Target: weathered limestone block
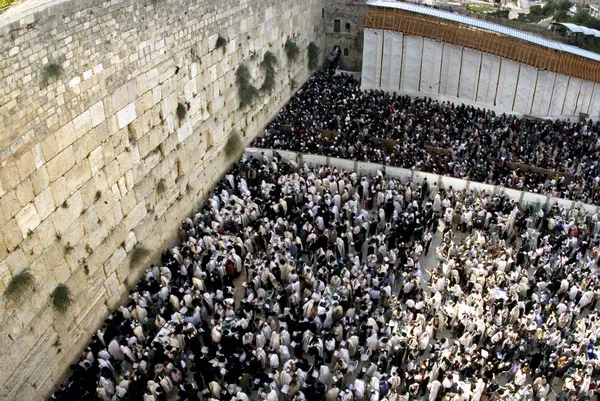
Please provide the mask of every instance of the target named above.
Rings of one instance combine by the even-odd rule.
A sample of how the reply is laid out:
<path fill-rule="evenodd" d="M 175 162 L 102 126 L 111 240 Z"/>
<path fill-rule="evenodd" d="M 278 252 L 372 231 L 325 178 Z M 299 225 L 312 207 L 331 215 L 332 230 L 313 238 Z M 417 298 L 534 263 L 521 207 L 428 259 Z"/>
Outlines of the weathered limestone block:
<path fill-rule="evenodd" d="M 47 175 L 47 170 L 45 166 L 42 166 L 36 170 L 31 176 L 31 180 L 33 187 L 35 195 L 38 195 L 48 187 L 50 183 L 48 173 Z"/>
<path fill-rule="evenodd" d="M 30 179 L 26 178 L 21 184 L 17 186 L 15 192 L 17 197 L 19 201 L 19 206 L 23 207 L 33 200 L 34 198 L 33 186 Z"/>
<path fill-rule="evenodd" d="M 51 190 L 55 205 L 62 205 L 68 198 L 70 194 L 68 189 L 66 177 L 61 177 L 50 186 L 50 191 Z"/>
<path fill-rule="evenodd" d="M 36 167 L 36 163 L 33 152 L 26 152 L 17 160 L 17 166 L 19 173 L 20 179 L 23 180 L 28 177 L 35 171 Z"/>
<path fill-rule="evenodd" d="M 122 109 L 117 113 L 118 123 L 119 129 L 123 129 L 137 117 L 135 107 L 135 103 L 131 103 Z"/>
<path fill-rule="evenodd" d="M 41 219 L 44 220 L 54 211 L 55 205 L 53 197 L 50 188 L 48 188 L 35 198 L 34 203 L 36 207 L 38 213 Z"/>
<path fill-rule="evenodd" d="M 92 123 L 92 127 L 96 127 L 105 120 L 105 116 L 104 105 L 102 101 L 99 101 L 90 108 Z"/>
<path fill-rule="evenodd" d="M 46 165 L 50 182 L 54 182 L 65 174 L 74 165 L 75 161 L 75 157 L 73 152 L 73 148 L 70 146 L 64 150 L 51 160 Z"/>
<path fill-rule="evenodd" d="M 16 216 L 16 220 L 24 239 L 31 232 L 41 223 L 41 219 L 33 203 L 30 203 L 22 209 Z"/>

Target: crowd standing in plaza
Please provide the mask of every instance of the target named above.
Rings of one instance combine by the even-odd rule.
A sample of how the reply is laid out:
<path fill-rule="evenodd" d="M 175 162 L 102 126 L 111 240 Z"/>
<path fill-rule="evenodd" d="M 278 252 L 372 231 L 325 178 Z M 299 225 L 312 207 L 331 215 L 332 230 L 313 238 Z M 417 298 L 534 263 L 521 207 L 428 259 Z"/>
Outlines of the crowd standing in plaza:
<path fill-rule="evenodd" d="M 239 162 L 216 187 L 200 211 L 183 222 L 180 245 L 166 251 L 131 293 L 127 303 L 111 314 L 73 368 L 72 377 L 53 394 L 52 400 L 237 401 L 262 400 L 393 401 L 410 400 L 449 401 L 577 399 L 596 395 L 600 318 L 594 308 L 600 292 L 597 274 L 599 216 L 553 206 L 547 213 L 522 210 L 507 196 L 439 188 L 391 179 L 380 173 L 370 179 L 330 166 L 297 169 L 282 160 L 263 157 Z M 435 262 L 427 269 L 420 264 L 435 254 Z"/>
<path fill-rule="evenodd" d="M 472 180 L 600 205 L 600 167 L 597 156 L 600 145 L 600 125 L 591 122 L 581 123 L 527 119 L 449 102 L 440 102 L 427 98 L 414 98 L 381 91 L 361 91 L 358 83 L 350 76 L 317 72 L 270 124 L 264 136 L 253 142 L 256 147 L 280 149 L 386 164 Z M 517 170 L 506 163 L 515 162 L 524 165 Z M 321 134 L 322 130 L 338 132 L 337 136 Z M 545 172 L 528 168 L 529 166 L 549 170 Z M 375 143 L 374 138 L 384 141 Z"/>

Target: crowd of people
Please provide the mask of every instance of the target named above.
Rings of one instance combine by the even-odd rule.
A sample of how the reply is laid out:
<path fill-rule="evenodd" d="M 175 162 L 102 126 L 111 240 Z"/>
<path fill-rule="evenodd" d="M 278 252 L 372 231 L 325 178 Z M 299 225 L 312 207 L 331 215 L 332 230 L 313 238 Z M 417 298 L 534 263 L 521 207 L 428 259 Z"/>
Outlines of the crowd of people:
<path fill-rule="evenodd" d="M 359 85 L 351 76 L 317 72 L 270 124 L 263 137 L 257 138 L 253 145 L 257 147 L 288 150 L 378 163 L 446 175 L 600 205 L 600 166 L 596 156 L 600 147 L 600 125 L 591 122 L 581 123 L 527 119 L 449 102 L 440 102 L 427 98 L 415 98 L 379 91 L 361 91 Z"/>
<path fill-rule="evenodd" d="M 407 182 L 384 176 L 365 177 L 330 166 L 297 168 L 275 156 L 272 160 L 264 156 L 241 160 L 221 181 L 198 212 L 183 222 L 180 245 L 163 252 L 160 262 L 150 267 L 125 304 L 111 314 L 72 368 L 72 376 L 51 396 L 54 401 L 172 401 L 317 401 L 372 401 L 580 400 L 598 396 L 600 317 L 594 307 L 600 295 L 598 272 L 599 217 L 579 210 L 563 210 L 556 204 L 548 211 L 521 210 L 509 197 Z"/>

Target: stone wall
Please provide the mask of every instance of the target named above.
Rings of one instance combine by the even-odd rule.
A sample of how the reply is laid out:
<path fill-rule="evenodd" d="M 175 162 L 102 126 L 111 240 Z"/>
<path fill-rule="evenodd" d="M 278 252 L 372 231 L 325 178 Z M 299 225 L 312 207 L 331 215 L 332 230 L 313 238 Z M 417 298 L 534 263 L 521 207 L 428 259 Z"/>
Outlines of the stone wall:
<path fill-rule="evenodd" d="M 324 14 L 325 20 L 326 41 L 324 52 L 329 55 L 335 46 L 340 46 L 342 53 L 340 60 L 340 68 L 351 71 L 362 71 L 363 45 L 363 30 L 362 26 L 366 15 L 366 0 L 327 0 Z M 339 20 L 339 32 L 336 32 L 336 20 Z"/>
<path fill-rule="evenodd" d="M 0 295 L 0 400 L 40 400 L 46 398 L 66 375 L 68 368 L 112 309 L 122 303 L 143 270 L 177 234 L 182 219 L 191 213 L 233 161 L 222 151 L 229 133 L 236 129 L 248 143 L 259 132 L 309 75 L 305 51 L 310 41 L 320 42 L 324 28 L 323 0 L 142 0 L 137 2 L 118 0 L 55 0 L 51 2 L 26 2 L 0 16 L 0 277 L 0 294 L 17 274 L 28 268 L 36 282 L 16 303 Z M 264 76 L 259 65 L 266 50 L 278 56 L 277 89 L 271 97 L 264 95 L 252 106 L 240 111 L 234 71 L 244 61 L 259 87 Z M 69 286 L 73 301 L 65 315 L 54 311 L 49 295 L 60 282 Z M 294 38 L 302 53 L 296 62 L 288 62 L 283 47 L 288 37 Z M 141 263 L 131 266 L 129 253 L 137 243 L 152 251 Z M 219 34 L 228 41 L 224 48 L 215 48 Z M 176 113 L 179 103 L 186 112 L 182 119 Z"/>

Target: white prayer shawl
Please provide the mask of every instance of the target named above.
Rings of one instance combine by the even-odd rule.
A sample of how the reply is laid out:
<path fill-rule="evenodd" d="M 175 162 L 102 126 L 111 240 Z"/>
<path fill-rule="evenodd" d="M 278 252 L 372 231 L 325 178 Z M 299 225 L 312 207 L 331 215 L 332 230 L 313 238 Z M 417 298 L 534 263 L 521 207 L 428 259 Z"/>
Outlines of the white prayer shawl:
<path fill-rule="evenodd" d="M 333 382 L 332 376 L 328 366 L 326 365 L 321 365 L 319 372 L 319 379 L 318 377 L 319 382 L 320 382 L 326 386 L 326 390 L 330 388 Z"/>
<path fill-rule="evenodd" d="M 123 360 L 124 356 L 122 352 L 119 343 L 115 340 L 117 339 L 113 339 L 109 344 L 108 347 L 108 351 L 111 355 L 113 357 L 118 360 Z"/>

